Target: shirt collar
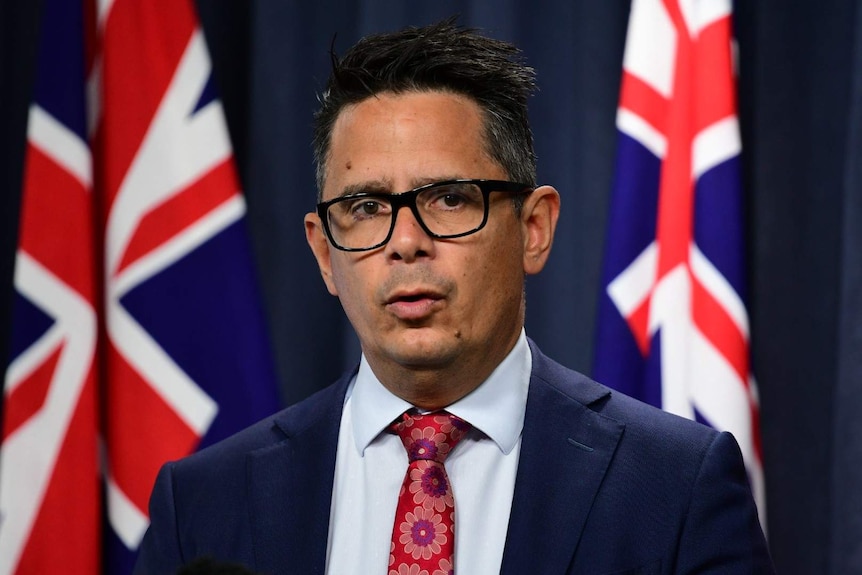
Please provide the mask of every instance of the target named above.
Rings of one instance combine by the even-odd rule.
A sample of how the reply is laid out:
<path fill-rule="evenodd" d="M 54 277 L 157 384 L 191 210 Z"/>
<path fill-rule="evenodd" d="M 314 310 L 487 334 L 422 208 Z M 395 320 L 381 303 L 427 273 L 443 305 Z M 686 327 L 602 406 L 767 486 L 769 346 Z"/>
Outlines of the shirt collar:
<path fill-rule="evenodd" d="M 523 427 L 532 359 L 523 328 L 515 346 L 484 382 L 469 394 L 446 408 L 451 413 L 463 419 L 492 439 L 504 454 L 508 454 L 516 445 Z M 357 450 L 362 454 L 367 446 L 399 415 L 414 406 L 393 394 L 382 385 L 373 373 L 363 353 L 358 372 L 348 400 L 352 403 L 353 432 Z"/>

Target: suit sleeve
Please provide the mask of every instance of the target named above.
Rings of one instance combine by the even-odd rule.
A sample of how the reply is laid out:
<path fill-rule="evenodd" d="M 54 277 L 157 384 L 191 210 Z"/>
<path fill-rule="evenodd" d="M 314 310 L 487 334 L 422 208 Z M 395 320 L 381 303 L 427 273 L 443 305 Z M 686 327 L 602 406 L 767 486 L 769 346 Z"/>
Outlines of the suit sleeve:
<path fill-rule="evenodd" d="M 758 517 L 739 447 L 731 434 L 725 432 L 717 435 L 707 452 L 695 483 L 681 537 L 676 573 L 771 574 L 774 570 Z"/>
<path fill-rule="evenodd" d="M 134 571 L 134 575 L 158 575 L 175 573 L 183 563 L 178 534 L 175 505 L 173 491 L 173 463 L 166 463 L 159 472 L 149 502 L 150 524 L 141 544 L 138 557 Z"/>

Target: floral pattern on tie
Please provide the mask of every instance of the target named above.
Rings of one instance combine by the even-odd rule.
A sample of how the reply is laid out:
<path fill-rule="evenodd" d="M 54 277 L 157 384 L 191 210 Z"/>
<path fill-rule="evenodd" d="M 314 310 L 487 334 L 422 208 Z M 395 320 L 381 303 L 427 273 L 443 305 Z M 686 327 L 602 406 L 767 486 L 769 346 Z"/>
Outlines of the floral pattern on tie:
<path fill-rule="evenodd" d="M 469 424 L 445 411 L 424 415 L 411 414 L 407 412 L 389 427 L 390 431 L 399 435 L 406 450 L 410 461 L 399 495 L 389 559 L 389 575 L 454 575 L 454 499 L 449 479 L 444 466 L 445 459 L 470 428 Z"/>
<path fill-rule="evenodd" d="M 439 512 L 454 508 L 454 500 L 446 473 L 441 465 L 426 461 L 418 461 L 416 466 L 410 469 L 409 476 L 411 481 L 408 488 L 409 492 L 413 494 L 413 500 L 415 504 L 420 505 L 427 509 L 432 509 Z"/>
<path fill-rule="evenodd" d="M 440 560 L 438 567 L 431 575 L 454 575 L 454 568 L 452 562 L 445 558 Z"/>

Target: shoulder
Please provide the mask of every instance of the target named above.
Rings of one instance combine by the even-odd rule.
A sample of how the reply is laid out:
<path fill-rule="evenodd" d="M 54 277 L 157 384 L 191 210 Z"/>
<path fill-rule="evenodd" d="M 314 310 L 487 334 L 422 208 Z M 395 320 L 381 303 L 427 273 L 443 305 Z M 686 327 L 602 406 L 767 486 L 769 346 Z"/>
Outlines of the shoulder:
<path fill-rule="evenodd" d="M 159 472 L 150 499 L 150 526 L 141 545 L 138 572 L 155 573 L 175 572 L 185 558 L 206 555 L 252 564 L 254 560 L 252 536 L 255 526 L 253 518 L 255 509 L 258 518 L 267 516 L 267 508 L 271 503 L 267 490 L 290 492 L 285 487 L 293 476 L 286 472 L 292 464 L 321 468 L 333 464 L 343 400 L 353 373 L 348 373 L 330 387 L 186 458 L 166 463 Z M 274 453 L 282 456 L 266 457 Z"/>
<path fill-rule="evenodd" d="M 646 455 L 656 456 L 663 453 L 669 456 L 693 455 L 697 459 L 706 456 L 715 441 L 722 445 L 729 442 L 738 453 L 735 440 L 728 434 L 721 438 L 721 433 L 703 424 L 669 413 L 612 389 L 558 363 L 545 355 L 532 343 L 533 366 L 532 385 L 546 388 L 545 392 L 537 395 L 549 398 L 559 396 L 555 401 L 569 402 L 572 409 L 586 409 L 600 417 L 618 422 L 625 429 L 620 447 L 626 452 L 626 445 L 644 451 Z"/>
<path fill-rule="evenodd" d="M 544 356 L 535 345 L 531 344 L 533 362 L 520 457 L 525 470 L 521 474 L 524 510 L 543 505 L 576 509 L 580 505 L 586 518 L 578 544 L 581 565 L 605 565 L 611 555 L 634 566 L 664 558 L 680 572 L 701 572 L 706 564 L 727 566 L 726 572 L 772 572 L 739 448 L 732 435 L 660 410 L 611 389 Z M 577 477 L 577 491 L 550 487 L 540 472 L 556 466 L 558 475 Z"/>
<path fill-rule="evenodd" d="M 566 409 L 570 414 L 579 413 L 578 419 L 592 430 L 605 429 L 614 435 L 608 471 L 602 490 L 614 502 L 627 501 L 634 506 L 643 505 L 639 494 L 649 491 L 663 504 L 655 509 L 668 514 L 672 508 L 680 518 L 706 502 L 721 501 L 738 510 L 749 519 L 753 516 L 752 529 L 759 528 L 741 451 L 733 435 L 664 411 L 611 389 L 557 363 L 543 355 L 533 345 L 533 375 L 531 383 L 531 397 L 541 398 L 535 407 L 537 412 L 553 409 Z M 540 417 L 533 417 L 533 422 L 541 427 Z M 728 503 L 727 497 L 733 498 L 733 504 Z"/>

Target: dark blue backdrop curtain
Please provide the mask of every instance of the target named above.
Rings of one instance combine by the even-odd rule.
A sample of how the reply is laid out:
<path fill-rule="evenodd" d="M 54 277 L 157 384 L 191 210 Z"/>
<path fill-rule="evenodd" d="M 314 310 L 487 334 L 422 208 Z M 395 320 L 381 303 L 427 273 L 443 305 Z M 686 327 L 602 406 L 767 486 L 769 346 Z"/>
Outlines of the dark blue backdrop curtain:
<path fill-rule="evenodd" d="M 331 42 L 340 53 L 363 34 L 430 22 L 458 12 L 462 23 L 518 44 L 537 71 L 540 88 L 531 105 L 541 183 L 556 185 L 563 197 L 562 217 L 550 264 L 543 274 L 528 281 L 527 330 L 544 350 L 568 366 L 590 373 L 595 307 L 615 146 L 614 121 L 629 0 L 486 1 L 319 0 L 315 2 L 202 0 L 198 4 L 209 41 L 247 196 L 254 243 L 286 405 L 327 384 L 358 358 L 358 346 L 336 300 L 327 295 L 303 236 L 302 216 L 314 206 L 315 190 L 310 144 L 311 116 L 327 74 Z M 760 385 L 771 548 L 780 574 L 862 573 L 862 417 L 862 297 L 862 0 L 761 1 L 736 3 L 740 72 L 740 111 L 748 211 L 750 308 L 754 370 Z M 4 0 L 0 5 L 0 287 L 0 352 L 5 350 L 24 132 L 38 5 L 27 0 Z"/>
<path fill-rule="evenodd" d="M 838 305 L 838 331 L 836 377 L 834 396 L 832 402 L 834 408 L 831 440 L 836 446 L 831 463 L 830 504 L 831 516 L 830 531 L 833 535 L 830 550 L 833 572 L 853 573 L 862 570 L 862 498 L 859 494 L 862 483 L 862 435 L 859 422 L 859 411 L 862 406 L 862 288 L 862 32 L 862 10 L 857 9 L 855 17 L 851 66 L 851 88 L 846 119 L 848 130 L 844 152 L 844 175 L 842 192 L 841 247 L 839 266 L 841 278 Z"/>

